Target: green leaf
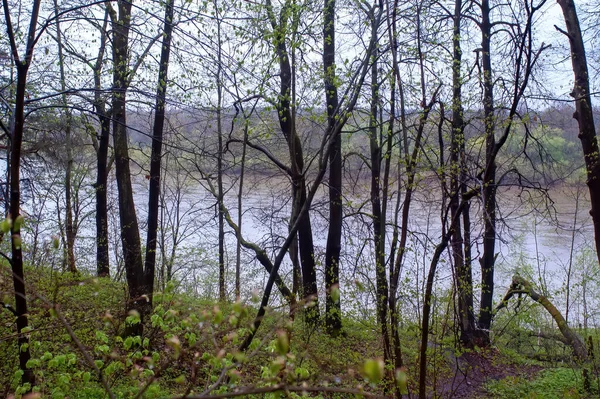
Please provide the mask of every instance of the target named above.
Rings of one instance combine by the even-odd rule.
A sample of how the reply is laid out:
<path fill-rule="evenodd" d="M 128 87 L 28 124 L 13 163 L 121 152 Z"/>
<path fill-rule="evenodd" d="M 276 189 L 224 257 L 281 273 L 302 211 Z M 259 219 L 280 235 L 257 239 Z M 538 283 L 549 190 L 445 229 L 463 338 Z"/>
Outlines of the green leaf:
<path fill-rule="evenodd" d="M 287 332 L 284 330 L 280 330 L 277 332 L 276 349 L 278 353 L 278 354 L 283 355 L 282 356 L 287 354 L 289 350 L 289 338 Z"/>
<path fill-rule="evenodd" d="M 367 359 L 363 366 L 363 371 L 365 376 L 370 382 L 375 384 L 381 381 L 383 377 L 384 373 L 384 363 L 382 359 Z"/>
<path fill-rule="evenodd" d="M 408 394 L 408 377 L 405 368 L 401 368 L 396 370 L 396 383 L 399 390 L 401 394 Z"/>
<path fill-rule="evenodd" d="M 3 233 L 8 234 L 6 233 L 10 232 L 12 225 L 12 220 L 10 217 L 6 217 L 1 223 L 0 221 L 0 229 Z"/>
<path fill-rule="evenodd" d="M 303 380 L 308 378 L 310 374 L 308 370 L 305 368 L 301 367 L 297 367 L 294 372 L 297 378 Z"/>
<path fill-rule="evenodd" d="M 123 343 L 124 349 L 129 350 L 132 346 L 134 342 L 132 337 L 127 337 Z"/>
<path fill-rule="evenodd" d="M 336 284 L 331 287 L 331 297 L 334 302 L 334 303 L 338 303 L 340 299 L 340 291 L 339 286 L 340 285 Z"/>
<path fill-rule="evenodd" d="M 109 338 L 108 337 L 103 331 L 97 330 L 96 333 L 96 339 L 106 344 L 109 342 Z"/>

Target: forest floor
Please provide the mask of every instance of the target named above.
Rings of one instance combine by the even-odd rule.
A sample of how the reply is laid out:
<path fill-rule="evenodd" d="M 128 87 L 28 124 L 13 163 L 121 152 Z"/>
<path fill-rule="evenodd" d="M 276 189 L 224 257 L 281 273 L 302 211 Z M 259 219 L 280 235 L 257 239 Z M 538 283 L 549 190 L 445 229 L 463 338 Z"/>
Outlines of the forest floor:
<path fill-rule="evenodd" d="M 252 350 L 240 358 L 237 347 L 256 311 L 252 304 L 227 304 L 201 300 L 171 288 L 154 296 L 155 310 L 146 324 L 144 337 L 122 337 L 125 317 L 129 318 L 125 305 L 126 291 L 122 283 L 82 276 L 72 276 L 41 268 L 28 270 L 28 282 L 31 360 L 30 364 L 37 376 L 36 388 L 43 397 L 79 399 L 106 398 L 106 390 L 86 358 L 90 357 L 117 398 L 140 398 L 141 387 L 147 388 L 143 397 L 150 399 L 171 398 L 189 389 L 202 390 L 223 378 L 223 370 L 232 369 L 230 377 L 235 384 L 222 383 L 213 394 L 226 394 L 239 387 L 260 389 L 280 383 L 303 384 L 316 388 L 323 387 L 323 392 L 312 393 L 310 397 L 343 399 L 351 397 L 346 393 L 339 395 L 324 392 L 326 388 L 383 393 L 383 386 L 366 382 L 364 370 L 367 360 L 380 358 L 382 349 L 377 326 L 374 321 L 349 317 L 344 319 L 344 334 L 332 338 L 319 328 L 308 328 L 299 320 L 290 324 L 286 313 L 274 308 L 267 313 Z M 591 361 L 583 367 L 566 359 L 547 362 L 532 360 L 536 354 L 544 353 L 554 359 L 569 353 L 556 343 L 542 350 L 526 332 L 513 327 L 510 334 L 496 334 L 491 349 L 463 350 L 456 348 L 453 340 L 441 335 L 432 335 L 428 390 L 431 397 L 473 399 L 483 398 L 504 399 L 538 398 L 553 399 L 599 397 L 600 365 Z M 19 391 L 18 354 L 13 313 L 0 310 L 0 398 Z M 410 324 L 401 331 L 402 346 L 412 399 L 417 393 L 418 326 Z M 0 301 L 10 304 L 12 285 L 9 269 L 0 265 Z M 285 346 L 290 352 L 279 356 L 281 331 L 291 331 Z M 591 388 L 584 385 L 583 368 L 592 373 Z M 243 395 L 253 399 L 275 397 L 260 395 Z M 600 341 L 600 331 L 594 331 L 594 342 Z M 63 319 L 53 315 L 50 309 L 61 312 Z M 82 347 L 73 344 L 74 335 Z"/>
<path fill-rule="evenodd" d="M 489 393 L 485 385 L 492 381 L 499 381 L 509 377 L 517 377 L 532 381 L 544 368 L 538 365 L 530 365 L 516 364 L 501 353 L 498 349 L 491 348 L 486 350 L 466 352 L 457 357 L 453 357 L 454 369 L 453 375 L 438 382 L 437 389 L 437 394 L 444 398 L 452 398 L 471 399 L 489 397 Z"/>

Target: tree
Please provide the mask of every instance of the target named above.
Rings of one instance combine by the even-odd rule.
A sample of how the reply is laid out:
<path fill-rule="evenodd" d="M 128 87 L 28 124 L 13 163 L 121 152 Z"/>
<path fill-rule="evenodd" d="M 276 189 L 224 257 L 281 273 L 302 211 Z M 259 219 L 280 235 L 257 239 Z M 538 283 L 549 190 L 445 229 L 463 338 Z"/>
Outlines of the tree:
<path fill-rule="evenodd" d="M 568 327 L 567 322 L 558 309 L 550 301 L 547 297 L 537 292 L 529 281 L 520 276 L 513 276 L 512 283 L 500 304 L 496 307 L 495 312 L 496 313 L 507 305 L 508 301 L 515 295 L 520 295 L 525 294 L 535 301 L 542 305 L 550 314 L 558 326 L 565 339 L 567 344 L 571 346 L 576 356 L 580 360 L 585 361 L 588 356 L 588 351 L 585 345 L 576 333 Z"/>
<path fill-rule="evenodd" d="M 38 20 L 41 0 L 33 0 L 24 56 L 19 55 L 19 51 L 15 28 L 13 27 L 8 0 L 3 0 L 3 9 L 11 51 L 17 73 L 17 81 L 13 114 L 13 124 L 11 128 L 10 179 L 10 216 L 13 220 L 11 230 L 11 251 L 12 255 L 10 261 L 13 274 L 13 281 L 15 293 L 15 313 L 18 338 L 19 358 L 20 368 L 23 372 L 22 377 L 22 384 L 29 384 L 30 390 L 35 383 L 34 374 L 27 364 L 30 358 L 29 339 L 26 330 L 28 326 L 27 295 L 26 296 L 22 249 L 21 228 L 23 217 L 20 213 L 21 199 L 20 174 L 21 156 L 25 119 L 24 115 L 26 94 L 27 75 L 32 62 L 34 49 L 38 38 L 37 34 Z"/>
<path fill-rule="evenodd" d="M 574 87 L 570 94 L 575 100 L 576 110 L 572 117 L 577 120 L 579 128 L 579 138 L 581 142 L 586 168 L 587 179 L 586 183 L 590 193 L 591 215 L 593 220 L 596 251 L 600 263 L 600 153 L 596 133 L 590 92 L 589 77 L 586 53 L 574 0 L 559 0 L 558 3 L 561 7 L 567 30 L 566 32 L 558 27 L 555 28 L 568 37 L 570 45 L 572 66 L 575 78 Z"/>
<path fill-rule="evenodd" d="M 479 329 L 489 330 L 491 325 L 494 282 L 494 267 L 496 256 L 495 250 L 496 238 L 496 171 L 497 167 L 494 153 L 496 145 L 495 130 L 496 121 L 494 111 L 493 73 L 491 63 L 491 54 L 492 25 L 490 21 L 490 7 L 489 0 L 481 0 L 481 19 L 480 26 L 482 38 L 481 62 L 482 64 L 483 98 L 484 126 L 486 142 L 485 149 L 487 166 L 482 197 L 484 212 L 483 254 L 480 260 L 482 277 L 481 278 L 482 283 L 480 304 Z"/>
<path fill-rule="evenodd" d="M 480 13 L 479 20 L 472 18 L 477 24 L 481 32 L 481 48 L 477 50 L 477 63 L 481 57 L 480 80 L 483 91 L 482 95 L 483 111 L 483 126 L 485 141 L 485 156 L 484 167 L 480 168 L 476 178 L 481 184 L 481 195 L 484 231 L 483 236 L 483 253 L 480 259 L 481 271 L 481 292 L 479 310 L 478 327 L 483 333 L 480 343 L 485 345 L 489 343 L 489 331 L 491 326 L 493 309 L 494 269 L 496 258 L 497 221 L 496 214 L 498 205 L 496 200 L 498 186 L 511 171 L 505 172 L 498 178 L 497 174 L 498 170 L 497 159 L 499 153 L 503 148 L 520 117 L 519 109 L 540 56 L 549 46 L 543 43 L 538 45 L 534 32 L 534 18 L 547 0 L 542 0 L 537 3 L 529 0 L 524 0 L 522 4 L 506 5 L 514 16 L 513 20 L 491 20 L 490 1 L 484 0 L 480 4 Z M 512 58 L 511 69 L 505 72 L 510 78 L 510 85 L 502 85 L 502 93 L 507 102 L 501 107 L 507 111 L 498 112 L 498 107 L 494 103 L 495 73 L 492 67 L 492 39 L 502 37 L 511 44 L 509 52 L 503 56 Z M 514 26 L 509 30 L 502 29 L 504 25 Z"/>
<path fill-rule="evenodd" d="M 132 2 L 123 0 L 119 0 L 115 11 L 111 3 L 107 3 L 113 31 L 113 86 L 112 100 L 113 134 L 115 161 L 115 169 L 117 182 L 121 237 L 130 302 L 128 306 L 129 309 L 138 311 L 140 315 L 147 313 L 148 303 L 147 292 L 144 291 L 144 273 L 139 230 L 132 189 L 128 146 L 126 99 L 127 92 L 130 80 L 129 59 L 129 34 L 131 26 L 131 16 Z M 142 324 L 138 323 L 130 327 L 127 335 L 140 335 Z"/>
<path fill-rule="evenodd" d="M 334 135 L 332 148 L 329 157 L 329 220 L 325 264 L 326 311 L 325 316 L 325 324 L 328 332 L 334 336 L 340 333 L 342 327 L 341 314 L 341 301 L 333 293 L 336 289 L 339 294 L 339 270 L 342 234 L 342 166 L 341 135 Z M 323 57 L 325 100 L 327 111 L 327 128 L 326 135 L 330 135 L 336 126 L 336 119 L 340 119 L 335 60 L 336 51 L 335 42 L 335 0 L 324 0 L 323 23 Z"/>
<path fill-rule="evenodd" d="M 384 346 L 384 362 L 391 358 L 388 328 L 388 308 L 389 292 L 385 264 L 385 215 L 382 211 L 381 184 L 381 167 L 382 159 L 378 133 L 379 119 L 379 67 L 376 56 L 372 59 L 370 71 L 371 77 L 371 90 L 369 124 L 369 136 L 371 180 L 370 200 L 373 214 L 373 245 L 375 261 L 377 318 L 381 328 L 381 333 Z M 371 35 L 376 37 L 380 21 L 375 19 L 375 7 L 373 7 L 369 15 L 371 26 Z"/>
<path fill-rule="evenodd" d="M 217 28 L 217 60 L 217 70 L 215 76 L 217 95 L 217 105 L 216 109 L 217 127 L 217 196 L 218 218 L 218 234 L 219 290 L 219 300 L 223 302 L 226 300 L 226 281 L 225 273 L 226 269 L 225 258 L 225 232 L 224 209 L 224 193 L 223 176 L 224 172 L 223 161 L 224 152 L 223 137 L 223 117 L 222 113 L 223 99 L 223 60 L 222 49 L 223 45 L 222 32 L 222 26 L 223 22 L 219 6 L 216 0 L 214 0 L 215 17 Z"/>
<path fill-rule="evenodd" d="M 294 30 L 297 26 L 299 16 L 295 6 L 291 2 L 287 1 L 282 8 L 278 23 L 271 1 L 267 0 L 265 4 L 268 19 L 270 23 L 275 45 L 274 51 L 278 61 L 280 70 L 280 87 L 275 106 L 278 112 L 278 117 L 281 130 L 287 142 L 290 156 L 290 177 L 292 181 L 293 202 L 291 219 L 292 223 L 298 218 L 299 223 L 298 232 L 298 241 L 300 261 L 302 272 L 302 287 L 301 296 L 303 300 L 313 302 L 314 306 L 309 307 L 305 313 L 305 318 L 308 324 L 314 326 L 319 322 L 319 313 L 316 270 L 312 227 L 309 210 L 300 217 L 300 211 L 307 201 L 307 192 L 302 143 L 296 129 L 295 106 L 293 101 L 295 84 L 294 78 L 296 65 L 291 63 L 292 56 L 288 51 L 287 35 L 288 29 Z M 292 43 L 292 48 L 296 44 Z"/>
<path fill-rule="evenodd" d="M 154 290 L 157 240 L 159 217 L 160 181 L 164 123 L 165 119 L 165 108 L 169 61 L 171 46 L 174 13 L 173 0 L 166 0 L 165 9 L 164 26 L 163 30 L 164 34 L 161 49 L 157 87 L 156 100 L 154 111 L 154 121 L 150 162 L 150 182 L 148 212 L 146 254 L 144 268 L 144 291 L 149 298 L 150 306 L 152 302 L 152 297 Z"/>
<path fill-rule="evenodd" d="M 73 224 L 72 193 L 72 173 L 74 161 L 73 160 L 72 135 L 72 114 L 67 101 L 65 69 L 65 60 L 63 52 L 62 35 L 60 25 L 58 0 L 54 0 L 54 10 L 57 17 L 55 22 L 57 34 L 56 38 L 58 46 L 60 81 L 62 94 L 61 98 L 64 109 L 65 121 L 65 141 L 67 157 L 67 163 L 65 173 L 65 199 L 66 207 L 65 211 L 66 259 L 68 269 L 72 274 L 77 272 L 74 252 L 75 238 L 75 229 Z"/>
<path fill-rule="evenodd" d="M 94 77 L 94 97 L 93 104 L 95 112 L 98 117 L 100 125 L 100 133 L 97 140 L 93 140 L 97 154 L 97 177 L 95 185 L 96 193 L 96 247 L 97 275 L 101 277 L 108 277 L 110 272 L 108 226 L 107 191 L 109 164 L 108 157 L 111 117 L 110 111 L 106 110 L 106 102 L 101 95 L 101 77 L 108 36 L 107 29 L 109 17 L 109 8 L 106 6 L 103 25 L 100 28 L 100 43 L 95 63 L 91 64 Z"/>
<path fill-rule="evenodd" d="M 463 78 L 461 73 L 462 61 L 461 36 L 462 11 L 463 5 L 462 0 L 456 0 L 453 17 L 453 35 L 452 82 L 453 86 L 452 103 L 452 125 L 450 151 L 450 182 L 449 203 L 452 219 L 456 219 L 459 205 L 459 195 L 464 195 L 467 189 L 466 185 L 467 175 L 465 155 L 465 137 L 464 133 L 465 125 L 463 114 L 462 95 L 462 82 Z M 468 203 L 466 203 L 463 210 L 463 231 L 461 231 L 461 221 L 457 219 L 451 242 L 455 274 L 455 282 L 458 298 L 458 315 L 461 334 L 460 339 L 463 345 L 467 347 L 473 347 L 476 327 L 474 314 L 471 258 L 470 219 Z"/>

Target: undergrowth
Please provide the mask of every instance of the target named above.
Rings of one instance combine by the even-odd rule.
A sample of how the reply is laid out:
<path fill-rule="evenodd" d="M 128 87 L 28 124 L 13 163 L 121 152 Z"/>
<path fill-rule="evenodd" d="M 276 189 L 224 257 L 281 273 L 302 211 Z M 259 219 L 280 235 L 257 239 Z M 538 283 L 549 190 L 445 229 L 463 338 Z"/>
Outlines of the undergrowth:
<path fill-rule="evenodd" d="M 380 334 L 376 320 L 345 318 L 343 334 L 332 338 L 320 328 L 307 328 L 299 314 L 292 320 L 284 308 L 269 309 L 251 349 L 243 353 L 237 350 L 248 332 L 257 309 L 257 302 L 239 303 L 220 303 L 202 300 L 177 291 L 174 284 L 168 284 L 166 290 L 154 294 L 154 311 L 143 322 L 138 314 L 126 312 L 127 290 L 123 283 L 81 275 L 61 274 L 49 269 L 27 269 L 31 358 L 29 365 L 34 371 L 36 379 L 35 387 L 21 386 L 14 316 L 9 310 L 0 310 L 0 396 L 19 395 L 31 389 L 46 398 L 106 398 L 108 390 L 117 398 L 169 398 L 183 395 L 222 394 L 242 389 L 266 390 L 260 394 L 247 393 L 246 398 L 277 398 L 279 394 L 266 391 L 277 386 L 316 388 L 306 394 L 311 397 L 346 398 L 354 395 L 334 391 L 344 389 L 382 394 L 386 392 L 381 379 L 395 370 L 382 370 Z M 531 382 L 524 378 L 515 377 L 491 383 L 486 387 L 492 398 L 560 398 L 564 397 L 585 398 L 580 371 L 560 368 L 547 371 Z M 437 387 L 455 378 L 457 360 L 464 352 L 456 349 L 454 338 L 445 324 L 435 325 L 432 331 L 428 374 L 430 378 L 429 394 L 435 395 Z M 415 323 L 406 322 L 401 331 L 403 356 L 407 388 L 416 394 L 419 330 Z M 505 337 L 496 341 L 505 349 L 500 358 L 512 363 L 543 364 L 523 356 L 523 348 L 530 338 L 523 334 L 516 340 Z M 9 268 L 4 265 L 0 269 L 0 292 L 4 303 L 11 303 L 12 281 Z M 126 323 L 144 323 L 144 336 L 123 337 Z M 291 398 L 303 396 L 303 392 L 290 390 L 285 394 Z M 596 383 L 591 389 L 598 392 Z"/>
<path fill-rule="evenodd" d="M 598 386 L 598 381 L 593 381 L 587 391 L 584 387 L 584 379 L 581 370 L 570 368 L 557 368 L 545 370 L 540 373 L 538 377 L 531 381 L 526 378 L 520 377 L 509 377 L 502 380 L 490 382 L 486 386 L 487 391 L 492 398 L 515 399 L 529 398 L 532 399 L 568 399 L 591 398 L 597 398 L 599 393 Z"/>
<path fill-rule="evenodd" d="M 214 394 L 229 392 L 240 387 L 267 387 L 279 384 L 337 387 L 354 387 L 365 384 L 369 390 L 378 390 L 376 384 L 370 384 L 363 370 L 365 359 L 376 358 L 380 352 L 375 326 L 345 319 L 345 333 L 336 338 L 329 337 L 319 329 L 308 330 L 299 317 L 291 321 L 286 312 L 272 309 L 267 315 L 249 351 L 241 354 L 237 349 L 248 332 L 256 310 L 256 302 L 224 304 L 199 300 L 176 291 L 174 284 L 169 284 L 166 291 L 154 294 L 154 311 L 144 322 L 144 336 L 122 337 L 126 323 L 142 323 L 138 314 L 125 312 L 126 290 L 122 283 L 79 275 L 59 274 L 43 269 L 27 270 L 28 284 L 31 359 L 28 365 L 35 371 L 36 385 L 32 387 L 20 385 L 21 372 L 18 367 L 18 351 L 13 313 L 0 309 L 0 385 L 2 398 L 13 392 L 18 396 L 30 389 L 48 398 L 104 398 L 108 389 L 118 398 L 160 398 L 183 394 L 210 392 Z M 6 303 L 10 303 L 11 283 L 9 268 L 3 266 L 0 285 Z"/>

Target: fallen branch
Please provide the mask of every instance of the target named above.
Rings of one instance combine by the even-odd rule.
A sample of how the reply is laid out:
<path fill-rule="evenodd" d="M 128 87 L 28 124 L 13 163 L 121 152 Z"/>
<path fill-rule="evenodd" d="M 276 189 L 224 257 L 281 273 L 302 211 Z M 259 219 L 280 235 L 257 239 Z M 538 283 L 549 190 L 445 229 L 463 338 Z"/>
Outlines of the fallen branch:
<path fill-rule="evenodd" d="M 576 357 L 581 360 L 586 360 L 588 356 L 588 352 L 586 347 L 577 334 L 569 328 L 566 321 L 558 309 L 551 303 L 547 297 L 536 292 L 531 283 L 520 276 L 517 275 L 513 277 L 512 283 L 500 304 L 496 307 L 495 312 L 496 313 L 507 305 L 508 301 L 516 294 L 525 294 L 535 301 L 542 305 L 550 314 L 557 324 L 560 331 L 565 339 L 565 343 L 571 347 Z"/>

